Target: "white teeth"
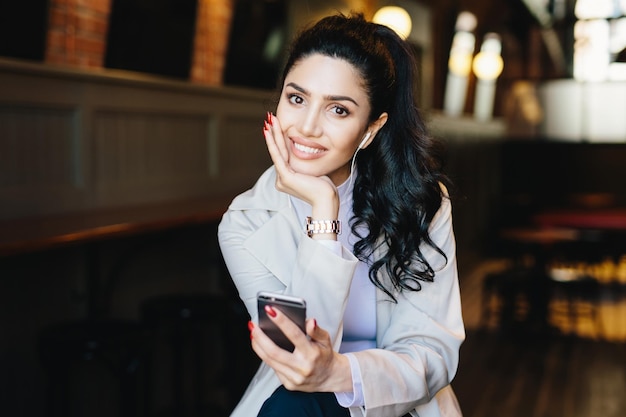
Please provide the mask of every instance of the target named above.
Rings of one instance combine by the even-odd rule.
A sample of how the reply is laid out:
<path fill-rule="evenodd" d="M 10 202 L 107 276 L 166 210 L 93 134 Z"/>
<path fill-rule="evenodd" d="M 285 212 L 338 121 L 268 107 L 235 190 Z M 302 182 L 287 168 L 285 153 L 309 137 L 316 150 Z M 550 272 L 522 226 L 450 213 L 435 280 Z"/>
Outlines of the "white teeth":
<path fill-rule="evenodd" d="M 313 154 L 321 153 L 323 151 L 322 150 L 305 146 L 294 142 L 294 147 L 300 151 L 303 152 Z"/>

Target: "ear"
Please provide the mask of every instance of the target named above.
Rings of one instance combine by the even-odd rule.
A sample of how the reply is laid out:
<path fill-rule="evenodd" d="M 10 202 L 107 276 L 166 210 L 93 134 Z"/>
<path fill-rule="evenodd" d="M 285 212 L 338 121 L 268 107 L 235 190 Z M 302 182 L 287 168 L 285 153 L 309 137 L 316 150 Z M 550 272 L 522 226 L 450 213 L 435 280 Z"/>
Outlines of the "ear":
<path fill-rule="evenodd" d="M 373 141 L 376 136 L 377 132 L 384 126 L 388 119 L 388 114 L 384 111 L 376 120 L 369 124 L 367 131 L 369 135 L 369 137 L 361 143 L 360 148 L 363 149 L 369 146 Z"/>

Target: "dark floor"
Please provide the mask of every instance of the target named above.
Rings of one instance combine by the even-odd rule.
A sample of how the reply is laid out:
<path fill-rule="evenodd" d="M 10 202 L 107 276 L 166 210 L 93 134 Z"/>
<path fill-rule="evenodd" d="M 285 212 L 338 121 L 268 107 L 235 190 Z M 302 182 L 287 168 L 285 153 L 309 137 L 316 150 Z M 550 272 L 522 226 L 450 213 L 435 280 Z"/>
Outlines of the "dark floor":
<path fill-rule="evenodd" d="M 461 350 L 461 359 L 458 374 L 453 384 L 465 417 L 622 417 L 626 416 L 626 344 L 592 340 L 575 337 L 556 336 L 534 337 L 530 335 L 518 335 L 514 337 L 506 337 L 494 332 L 470 331 Z"/>
<path fill-rule="evenodd" d="M 626 417 L 626 297 L 600 297 L 595 303 L 600 321 L 591 320 L 588 314 L 580 314 L 574 324 L 561 312 L 562 300 L 550 301 L 549 320 L 550 330 L 538 331 L 521 323 L 514 328 L 502 329 L 495 320 L 485 324 L 479 319 L 482 306 L 482 281 L 485 275 L 506 267 L 506 260 L 486 260 L 474 265 L 471 269 L 461 270 L 462 276 L 461 285 L 464 313 L 467 329 L 467 338 L 461 349 L 460 365 L 453 386 L 466 417 Z M 581 312 L 588 311 L 590 305 L 582 306 Z"/>

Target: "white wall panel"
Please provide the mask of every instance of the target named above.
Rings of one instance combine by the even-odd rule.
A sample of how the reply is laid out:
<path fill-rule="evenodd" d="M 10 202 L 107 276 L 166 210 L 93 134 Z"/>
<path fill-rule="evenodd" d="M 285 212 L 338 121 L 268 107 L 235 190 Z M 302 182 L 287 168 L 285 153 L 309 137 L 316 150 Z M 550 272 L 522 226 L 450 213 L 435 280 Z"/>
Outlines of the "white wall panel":
<path fill-rule="evenodd" d="M 233 196 L 247 188 L 270 163 L 261 130 L 271 93 L 255 90 L 206 87 L 185 82 L 111 71 L 92 73 L 58 69 L 39 65 L 0 59 L 0 219 L 78 211 L 228 194 Z"/>

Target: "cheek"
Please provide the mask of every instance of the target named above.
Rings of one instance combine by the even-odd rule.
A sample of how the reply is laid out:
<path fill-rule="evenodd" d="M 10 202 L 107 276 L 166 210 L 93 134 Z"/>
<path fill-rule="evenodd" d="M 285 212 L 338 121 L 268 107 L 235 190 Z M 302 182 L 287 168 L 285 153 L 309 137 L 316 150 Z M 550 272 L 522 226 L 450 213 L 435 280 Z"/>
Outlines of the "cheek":
<path fill-rule="evenodd" d="M 289 103 L 288 103 L 283 99 L 285 98 L 281 98 L 278 103 L 276 109 L 276 115 L 282 123 L 282 119 L 288 118 L 290 113 L 289 108 Z"/>
<path fill-rule="evenodd" d="M 280 123 L 283 132 L 286 132 L 294 123 L 294 118 L 292 112 L 291 112 L 283 106 L 278 105 L 276 111 L 276 116 Z"/>
<path fill-rule="evenodd" d="M 339 139 L 336 142 L 336 146 L 347 153 L 351 153 L 355 152 L 358 146 L 364 138 L 359 135 L 360 131 L 356 129 L 352 129 L 348 131 L 337 132 L 335 137 Z"/>

